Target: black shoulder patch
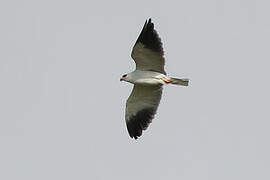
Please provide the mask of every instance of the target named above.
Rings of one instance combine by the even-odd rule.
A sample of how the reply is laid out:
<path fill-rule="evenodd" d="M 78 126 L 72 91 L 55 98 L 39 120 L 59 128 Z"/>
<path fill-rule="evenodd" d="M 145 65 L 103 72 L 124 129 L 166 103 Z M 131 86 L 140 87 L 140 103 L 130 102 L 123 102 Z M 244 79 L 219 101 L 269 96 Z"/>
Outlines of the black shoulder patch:
<path fill-rule="evenodd" d="M 146 130 L 149 125 L 154 117 L 155 113 L 156 113 L 154 109 L 150 108 L 146 108 L 148 109 L 144 109 L 138 112 L 137 113 L 137 114 L 131 117 L 130 118 L 127 123 L 127 127 L 129 134 L 131 138 L 135 138 L 136 139 L 142 135 L 142 130 Z"/>
<path fill-rule="evenodd" d="M 144 26 L 136 42 L 137 43 L 139 42 L 145 45 L 145 47 L 157 52 L 159 52 L 163 54 L 163 51 L 161 39 L 159 37 L 155 29 L 154 30 L 154 25 L 151 21 L 151 17 L 149 20 L 145 22 Z"/>

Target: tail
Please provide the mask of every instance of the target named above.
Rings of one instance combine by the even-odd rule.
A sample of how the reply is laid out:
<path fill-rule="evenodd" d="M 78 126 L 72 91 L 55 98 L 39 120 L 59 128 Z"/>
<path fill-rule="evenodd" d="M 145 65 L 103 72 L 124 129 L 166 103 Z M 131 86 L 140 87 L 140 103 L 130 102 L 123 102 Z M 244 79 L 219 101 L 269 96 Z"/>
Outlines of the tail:
<path fill-rule="evenodd" d="M 180 85 L 184 86 L 188 86 L 189 80 L 190 79 L 182 79 L 174 78 L 170 78 L 171 84 Z"/>

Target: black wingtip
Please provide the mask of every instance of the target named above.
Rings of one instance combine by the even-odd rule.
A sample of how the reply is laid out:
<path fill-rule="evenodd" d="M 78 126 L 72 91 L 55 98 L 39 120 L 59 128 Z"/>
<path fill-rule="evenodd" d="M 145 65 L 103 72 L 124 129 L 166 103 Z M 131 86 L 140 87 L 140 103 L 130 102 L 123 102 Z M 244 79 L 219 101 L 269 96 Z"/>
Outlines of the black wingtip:
<path fill-rule="evenodd" d="M 136 139 L 142 135 L 142 131 L 147 129 L 147 128 L 152 121 L 152 118 L 153 120 L 155 114 L 155 110 L 151 108 L 147 108 L 140 111 L 135 115 L 131 117 L 127 123 L 127 127 L 129 134 L 131 138 L 135 138 Z"/>
<path fill-rule="evenodd" d="M 154 51 L 163 53 L 162 43 L 161 40 L 156 31 L 154 28 L 154 23 L 153 25 L 152 21 L 150 17 L 145 23 L 143 28 L 136 42 L 137 43 L 139 42 L 145 45 L 145 47 L 150 49 Z"/>

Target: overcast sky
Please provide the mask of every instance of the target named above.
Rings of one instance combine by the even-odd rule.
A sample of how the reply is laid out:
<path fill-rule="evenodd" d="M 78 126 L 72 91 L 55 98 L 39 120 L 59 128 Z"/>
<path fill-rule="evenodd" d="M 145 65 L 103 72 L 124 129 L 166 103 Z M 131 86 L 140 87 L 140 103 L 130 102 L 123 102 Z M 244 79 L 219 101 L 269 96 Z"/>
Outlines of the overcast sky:
<path fill-rule="evenodd" d="M 44 1 L 28 0 L 16 0 L 12 1 L 2 0 L 0 4 L 0 161 L 0 179 L 7 180 L 75 180 L 101 180 L 105 179 L 122 180 L 154 179 L 159 180 L 170 179 L 199 180 L 252 180 L 256 179 L 269 180 L 270 158 L 269 132 L 270 120 L 269 110 L 270 102 L 269 64 L 270 58 L 270 2 L 266 0 L 225 0 L 137 1 L 51 0 Z M 165 68 L 170 76 L 190 78 L 190 87 L 168 86 L 164 88 L 162 100 L 155 119 L 143 136 L 136 141 L 128 136 L 124 118 L 125 104 L 133 85 L 118 81 L 121 75 L 134 70 L 135 65 L 130 56 L 131 50 L 140 32 L 145 20 L 151 17 L 164 45 L 166 64 Z"/>

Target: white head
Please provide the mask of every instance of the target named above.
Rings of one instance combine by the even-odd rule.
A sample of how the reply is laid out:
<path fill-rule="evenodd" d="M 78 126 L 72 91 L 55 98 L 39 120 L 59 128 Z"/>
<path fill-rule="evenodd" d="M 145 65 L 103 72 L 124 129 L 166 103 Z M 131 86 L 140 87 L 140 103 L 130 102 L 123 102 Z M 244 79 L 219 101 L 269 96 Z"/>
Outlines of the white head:
<path fill-rule="evenodd" d="M 131 78 L 130 74 L 124 74 L 120 79 L 120 81 L 123 81 L 130 82 Z"/>

